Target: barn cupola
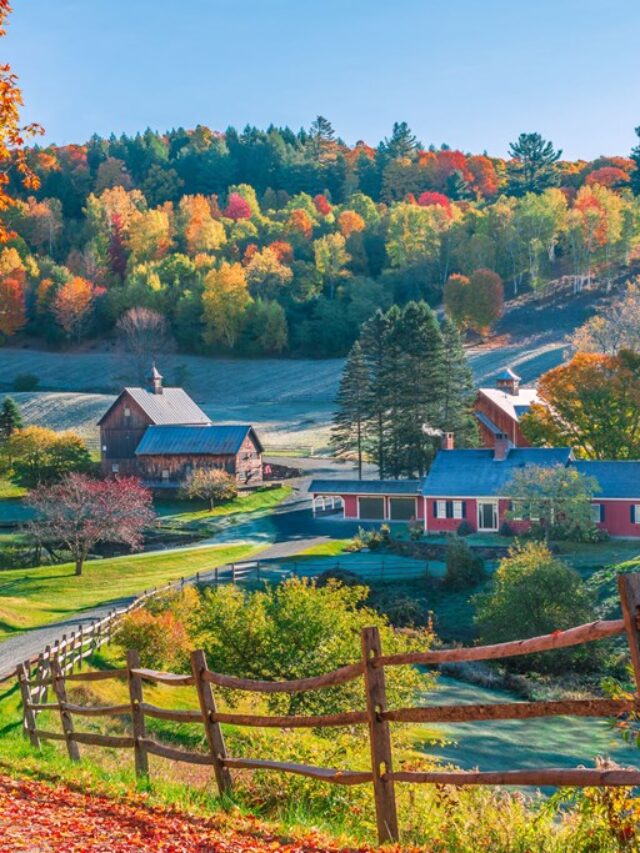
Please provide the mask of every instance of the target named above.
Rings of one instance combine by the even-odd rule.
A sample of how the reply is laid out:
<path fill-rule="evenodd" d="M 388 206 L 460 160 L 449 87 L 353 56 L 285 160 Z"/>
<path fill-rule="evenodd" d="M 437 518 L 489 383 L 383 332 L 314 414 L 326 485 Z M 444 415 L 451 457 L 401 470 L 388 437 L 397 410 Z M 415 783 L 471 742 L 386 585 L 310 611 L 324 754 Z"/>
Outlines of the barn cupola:
<path fill-rule="evenodd" d="M 519 392 L 519 387 L 521 379 L 516 373 L 509 368 L 501 372 L 496 378 L 496 385 L 498 389 L 510 394 L 517 396 Z"/>
<path fill-rule="evenodd" d="M 149 377 L 150 382 L 151 390 L 154 394 L 159 395 L 163 393 L 163 389 L 162 382 L 163 378 L 157 369 L 154 362 L 152 368 L 151 373 Z"/>

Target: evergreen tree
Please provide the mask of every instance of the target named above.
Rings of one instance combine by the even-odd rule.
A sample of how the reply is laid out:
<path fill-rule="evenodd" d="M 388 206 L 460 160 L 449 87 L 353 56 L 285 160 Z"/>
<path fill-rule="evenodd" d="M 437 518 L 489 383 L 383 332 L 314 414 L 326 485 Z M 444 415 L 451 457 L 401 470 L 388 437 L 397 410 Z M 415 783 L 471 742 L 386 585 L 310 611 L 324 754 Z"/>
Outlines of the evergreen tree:
<path fill-rule="evenodd" d="M 444 349 L 442 334 L 434 313 L 425 302 L 410 302 L 402 310 L 388 335 L 389 343 L 388 348 L 393 357 L 388 359 L 386 377 L 395 400 L 392 420 L 389 431 L 394 476 L 423 476 L 429 468 L 435 454 L 436 444 L 434 433 L 440 424 L 442 402 L 445 388 Z"/>
<path fill-rule="evenodd" d="M 559 174 L 554 166 L 562 154 L 561 150 L 556 151 L 551 141 L 547 141 L 538 133 L 522 133 L 516 142 L 510 144 L 509 152 L 513 160 L 508 166 L 509 180 L 509 188 L 513 195 L 523 195 L 529 192 L 541 193 L 544 189 L 559 184 Z"/>
<path fill-rule="evenodd" d="M 0 444 L 4 444 L 13 433 L 23 427 L 23 422 L 19 408 L 14 399 L 10 396 L 6 396 L 3 401 L 0 411 Z"/>
<path fill-rule="evenodd" d="M 367 448 L 371 457 L 375 460 L 380 478 L 384 478 L 387 472 L 386 447 L 385 437 L 388 423 L 388 395 L 384 380 L 387 345 L 387 336 L 389 328 L 389 311 L 386 315 L 380 309 L 361 327 L 360 342 L 369 380 L 369 395 L 367 403 L 367 415 L 368 427 L 366 437 Z"/>
<path fill-rule="evenodd" d="M 336 400 L 337 410 L 334 414 L 331 441 L 332 447 L 338 456 L 355 452 L 357 456 L 358 477 L 362 480 L 362 465 L 369 404 L 369 374 L 360 343 L 356 341 L 347 358 Z"/>
<path fill-rule="evenodd" d="M 446 316 L 441 326 L 443 341 L 443 363 L 444 385 L 441 407 L 440 430 L 455 433 L 456 443 L 465 446 L 475 446 L 478 438 L 476 423 L 473 413 L 473 406 L 475 394 L 473 378 L 457 327 L 451 319 Z"/>
<path fill-rule="evenodd" d="M 407 123 L 403 122 L 394 122 L 392 130 L 392 134 L 390 138 L 385 138 L 384 142 L 380 144 L 380 150 L 386 159 L 394 159 L 404 157 L 411 157 L 421 145 L 417 138 L 410 129 Z"/>

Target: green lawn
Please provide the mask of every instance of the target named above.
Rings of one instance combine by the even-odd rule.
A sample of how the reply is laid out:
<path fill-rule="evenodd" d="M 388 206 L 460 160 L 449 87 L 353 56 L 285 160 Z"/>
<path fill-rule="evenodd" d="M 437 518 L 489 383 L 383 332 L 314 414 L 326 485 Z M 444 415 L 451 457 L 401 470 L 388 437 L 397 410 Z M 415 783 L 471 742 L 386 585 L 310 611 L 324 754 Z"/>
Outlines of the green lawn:
<path fill-rule="evenodd" d="M 0 478 L 0 500 L 11 498 L 21 498 L 27 493 L 27 489 L 24 488 L 13 483 L 9 480 Z"/>
<path fill-rule="evenodd" d="M 158 500 L 155 504 L 156 510 L 161 519 L 171 519 L 186 523 L 203 521 L 223 516 L 269 510 L 278 505 L 292 493 L 292 489 L 289 485 L 273 488 L 261 488 L 245 494 L 240 494 L 233 500 L 223 503 L 211 510 L 207 507 L 206 502 L 170 500 Z"/>
<path fill-rule="evenodd" d="M 227 562 L 240 560 L 261 550 L 251 544 L 222 547 L 214 546 L 112 558 L 87 562 L 82 577 L 76 577 L 71 563 L 32 569 L 7 570 L 0 573 L 0 641 L 15 633 L 67 618 L 73 614 L 122 597 L 134 595 L 152 587 L 221 565 Z"/>

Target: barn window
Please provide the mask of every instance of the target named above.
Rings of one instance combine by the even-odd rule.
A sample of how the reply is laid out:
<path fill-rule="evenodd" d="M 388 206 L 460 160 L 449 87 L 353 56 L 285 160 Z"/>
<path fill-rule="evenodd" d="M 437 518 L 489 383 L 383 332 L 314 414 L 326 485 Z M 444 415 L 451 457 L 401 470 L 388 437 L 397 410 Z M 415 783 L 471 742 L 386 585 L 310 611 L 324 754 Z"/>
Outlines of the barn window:
<path fill-rule="evenodd" d="M 604 508 L 603 504 L 599 503 L 592 503 L 591 506 L 591 518 L 592 522 L 597 524 L 604 522 Z"/>
<path fill-rule="evenodd" d="M 170 475 L 170 474 L 169 470 L 165 469 L 163 469 L 162 472 L 162 479 L 164 480 L 168 480 Z"/>
<path fill-rule="evenodd" d="M 112 469 L 112 473 L 118 473 L 120 469 L 120 467 L 118 463 L 113 463 L 111 467 Z"/>
<path fill-rule="evenodd" d="M 636 524 L 640 524 L 640 504 L 635 504 L 630 506 L 631 514 L 631 519 L 632 523 Z"/>
<path fill-rule="evenodd" d="M 447 502 L 443 500 L 438 500 L 436 503 L 436 518 L 441 519 L 446 518 L 446 506 Z"/>
<path fill-rule="evenodd" d="M 459 500 L 455 500 L 457 501 L 453 501 L 453 519 L 463 519 L 463 502 Z"/>
<path fill-rule="evenodd" d="M 126 417 L 130 417 L 131 413 L 131 411 L 129 407 L 125 407 L 124 410 L 124 416 Z"/>

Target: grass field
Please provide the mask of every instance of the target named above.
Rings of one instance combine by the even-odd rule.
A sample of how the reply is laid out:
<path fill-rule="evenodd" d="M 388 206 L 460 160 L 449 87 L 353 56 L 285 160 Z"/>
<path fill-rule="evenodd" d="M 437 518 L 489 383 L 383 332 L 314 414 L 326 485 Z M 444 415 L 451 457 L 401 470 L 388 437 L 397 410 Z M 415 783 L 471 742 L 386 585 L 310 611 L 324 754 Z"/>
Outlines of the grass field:
<path fill-rule="evenodd" d="M 278 505 L 292 493 L 292 489 L 289 485 L 273 488 L 263 488 L 244 494 L 240 494 L 234 499 L 219 505 L 210 510 L 204 502 L 195 501 L 163 500 L 156 500 L 155 505 L 156 511 L 162 520 L 175 520 L 181 522 L 199 522 L 231 515 L 267 511 Z"/>
<path fill-rule="evenodd" d="M 73 564 L 64 564 L 33 569 L 6 570 L 0 573 L 0 640 L 18 632 L 67 618 L 76 613 L 122 597 L 132 596 L 155 586 L 213 568 L 228 562 L 245 558 L 260 550 L 250 544 L 222 547 L 214 546 L 128 556 L 92 561 L 85 564 L 83 576 L 75 577 Z"/>

